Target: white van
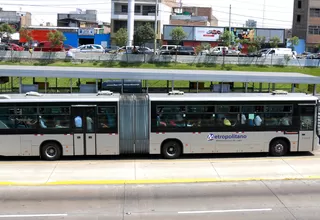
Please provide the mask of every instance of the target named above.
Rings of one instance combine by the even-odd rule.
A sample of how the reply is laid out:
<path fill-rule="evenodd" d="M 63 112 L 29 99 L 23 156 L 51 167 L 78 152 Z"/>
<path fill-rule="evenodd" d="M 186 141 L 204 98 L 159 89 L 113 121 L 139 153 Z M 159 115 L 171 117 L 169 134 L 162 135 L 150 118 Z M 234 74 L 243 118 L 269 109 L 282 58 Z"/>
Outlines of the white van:
<path fill-rule="evenodd" d="M 293 52 L 291 48 L 271 48 L 266 51 L 266 52 L 261 55 L 264 56 L 283 56 L 287 55 L 288 56 L 293 57 Z"/>

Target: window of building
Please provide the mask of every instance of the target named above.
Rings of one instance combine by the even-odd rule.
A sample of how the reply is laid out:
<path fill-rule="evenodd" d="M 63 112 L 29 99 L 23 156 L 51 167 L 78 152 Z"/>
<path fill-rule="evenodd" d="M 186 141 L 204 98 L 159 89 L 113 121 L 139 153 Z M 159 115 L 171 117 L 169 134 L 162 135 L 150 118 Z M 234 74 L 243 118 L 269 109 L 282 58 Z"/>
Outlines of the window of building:
<path fill-rule="evenodd" d="M 320 17 L 320 9 L 316 8 L 311 8 L 310 11 L 310 17 Z"/>
<path fill-rule="evenodd" d="M 301 15 L 297 15 L 297 20 L 296 20 L 299 24 L 301 21 Z"/>
<path fill-rule="evenodd" d="M 141 6 L 139 5 L 135 5 L 135 13 L 141 13 Z"/>
<path fill-rule="evenodd" d="M 143 13 L 142 11 L 143 15 L 148 15 L 150 13 L 155 13 L 155 11 L 156 7 L 154 6 L 143 6 Z"/>
<path fill-rule="evenodd" d="M 302 1 L 300 0 L 298 2 L 298 8 L 301 9 L 302 5 Z"/>
<path fill-rule="evenodd" d="M 121 5 L 121 12 L 124 13 L 128 13 L 128 6 L 126 5 Z"/>
<path fill-rule="evenodd" d="M 320 26 L 309 26 L 309 32 L 308 30 L 309 34 L 317 35 L 320 35 Z"/>

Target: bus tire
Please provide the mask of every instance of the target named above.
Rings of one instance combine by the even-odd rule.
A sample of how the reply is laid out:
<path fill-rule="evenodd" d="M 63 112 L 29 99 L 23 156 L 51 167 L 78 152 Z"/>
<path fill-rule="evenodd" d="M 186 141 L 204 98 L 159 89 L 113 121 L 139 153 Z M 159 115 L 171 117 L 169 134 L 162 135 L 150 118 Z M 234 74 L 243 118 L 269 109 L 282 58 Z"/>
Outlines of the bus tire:
<path fill-rule="evenodd" d="M 61 156 L 61 149 L 59 145 L 57 143 L 53 142 L 46 142 L 41 148 L 41 157 L 42 159 L 50 161 L 59 160 Z"/>
<path fill-rule="evenodd" d="M 167 159 L 175 159 L 179 157 L 182 153 L 182 149 L 181 144 L 177 141 L 172 140 L 165 142 L 162 147 L 161 151 L 163 157 Z"/>
<path fill-rule="evenodd" d="M 283 156 L 287 154 L 289 147 L 286 141 L 282 139 L 275 139 L 277 140 L 272 141 L 270 145 L 270 149 L 269 151 L 272 156 Z"/>

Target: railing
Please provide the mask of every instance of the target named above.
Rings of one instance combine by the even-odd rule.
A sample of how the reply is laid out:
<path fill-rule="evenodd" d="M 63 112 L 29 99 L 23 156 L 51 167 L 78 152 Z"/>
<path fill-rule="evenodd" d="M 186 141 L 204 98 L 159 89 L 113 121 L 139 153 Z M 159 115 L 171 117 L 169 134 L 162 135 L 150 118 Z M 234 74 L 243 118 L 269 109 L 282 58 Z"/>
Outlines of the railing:
<path fill-rule="evenodd" d="M 217 64 L 250 65 L 286 66 L 313 67 L 320 67 L 320 59 L 291 59 L 276 56 L 264 57 L 254 57 L 230 56 L 212 56 L 200 55 L 196 56 L 186 55 L 177 55 L 179 56 L 171 55 L 135 54 L 118 54 L 96 53 L 74 53 L 74 57 L 70 60 L 74 62 L 97 61 L 110 63 L 115 62 L 140 63 L 153 63 L 157 62 L 168 63 L 172 62 L 194 64 Z M 17 52 L 19 51 L 0 51 L 0 59 L 3 61 L 14 61 L 16 62 L 22 60 L 37 60 L 41 61 L 50 60 L 66 60 L 66 52 L 36 52 L 30 53 L 27 51 Z"/>

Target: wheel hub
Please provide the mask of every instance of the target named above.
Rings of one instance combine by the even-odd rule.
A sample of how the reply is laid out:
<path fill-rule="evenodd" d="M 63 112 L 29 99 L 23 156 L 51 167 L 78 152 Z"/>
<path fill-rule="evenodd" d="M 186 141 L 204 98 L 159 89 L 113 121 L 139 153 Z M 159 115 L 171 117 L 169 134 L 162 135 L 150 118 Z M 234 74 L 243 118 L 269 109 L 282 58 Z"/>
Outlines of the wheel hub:
<path fill-rule="evenodd" d="M 281 144 L 277 144 L 275 147 L 275 151 L 278 153 L 279 153 L 283 152 L 284 148 L 285 147 Z"/>

